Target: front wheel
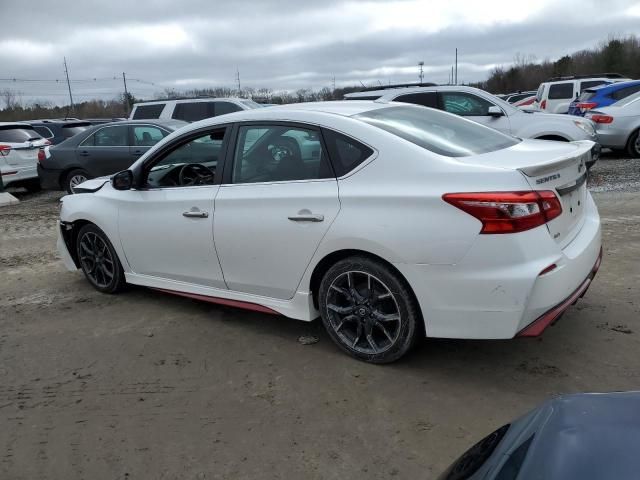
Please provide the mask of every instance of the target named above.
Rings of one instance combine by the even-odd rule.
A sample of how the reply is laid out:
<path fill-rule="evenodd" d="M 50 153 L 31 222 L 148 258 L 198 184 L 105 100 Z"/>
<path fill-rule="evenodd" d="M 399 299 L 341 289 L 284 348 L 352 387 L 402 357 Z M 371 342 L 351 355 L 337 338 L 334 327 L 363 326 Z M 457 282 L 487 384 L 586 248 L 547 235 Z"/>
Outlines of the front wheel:
<path fill-rule="evenodd" d="M 111 243 L 104 232 L 99 228 L 91 223 L 81 228 L 77 236 L 76 247 L 77 256 L 82 270 L 85 276 L 91 285 L 99 291 L 105 293 L 115 293 L 123 289 L 125 285 L 125 275 L 116 253 Z"/>
<path fill-rule="evenodd" d="M 344 351 L 358 359 L 373 363 L 388 363 L 398 360 L 410 350 L 417 338 L 421 319 L 416 302 L 411 291 L 399 275 L 381 262 L 364 257 L 352 257 L 339 261 L 328 270 L 321 282 L 319 292 L 319 305 L 323 323 L 332 340 Z"/>

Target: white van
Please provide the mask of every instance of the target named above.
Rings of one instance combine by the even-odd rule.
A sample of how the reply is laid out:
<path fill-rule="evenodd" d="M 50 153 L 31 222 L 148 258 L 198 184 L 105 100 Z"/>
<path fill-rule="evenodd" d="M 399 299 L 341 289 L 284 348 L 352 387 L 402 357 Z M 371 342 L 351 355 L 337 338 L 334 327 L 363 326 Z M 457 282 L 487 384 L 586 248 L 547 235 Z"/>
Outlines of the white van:
<path fill-rule="evenodd" d="M 238 111 L 252 109 L 261 107 L 261 105 L 249 99 L 233 98 L 200 98 L 196 99 L 164 100 L 139 103 L 134 104 L 129 120 L 148 119 L 175 119 L 190 122 L 198 121 L 204 119 Z"/>
<path fill-rule="evenodd" d="M 607 73 L 603 74 L 585 75 L 559 77 L 555 77 L 546 82 L 540 84 L 536 94 L 536 98 L 531 107 L 548 113 L 567 113 L 571 102 L 577 98 L 585 89 L 595 86 L 630 80 L 621 75 L 613 73 Z"/>

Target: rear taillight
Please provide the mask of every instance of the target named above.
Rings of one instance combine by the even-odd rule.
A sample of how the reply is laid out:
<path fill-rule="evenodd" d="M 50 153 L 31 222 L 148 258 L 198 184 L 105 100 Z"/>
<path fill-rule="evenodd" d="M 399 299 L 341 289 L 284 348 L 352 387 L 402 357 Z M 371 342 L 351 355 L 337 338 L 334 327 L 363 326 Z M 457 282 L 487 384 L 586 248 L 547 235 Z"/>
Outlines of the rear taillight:
<path fill-rule="evenodd" d="M 613 116 L 602 114 L 593 114 L 589 116 L 589 119 L 596 123 L 603 124 L 609 124 L 613 122 L 614 118 Z"/>
<path fill-rule="evenodd" d="M 44 150 L 45 149 L 39 149 L 37 156 L 37 158 L 38 162 L 42 164 L 46 157 Z"/>
<path fill-rule="evenodd" d="M 578 102 L 576 106 L 582 110 L 590 110 L 594 108 L 598 105 L 596 102 Z"/>
<path fill-rule="evenodd" d="M 540 107 L 543 111 L 544 110 L 546 109 L 547 101 L 545 100 L 543 100 L 540 105 Z"/>
<path fill-rule="evenodd" d="M 531 98 L 531 99 L 521 101 L 516 104 L 518 106 L 525 106 L 533 104 L 535 100 L 535 98 Z"/>
<path fill-rule="evenodd" d="M 0 144 L 0 155 L 5 156 L 7 156 L 9 153 L 11 149 L 12 148 L 8 145 L 4 145 Z"/>
<path fill-rule="evenodd" d="M 553 191 L 518 191 L 516 192 L 490 192 L 468 193 L 451 193 L 443 195 L 443 200 L 471 215 L 482 222 L 481 234 L 498 234 L 522 232 L 543 225 L 562 214 L 562 207 L 559 200 Z"/>

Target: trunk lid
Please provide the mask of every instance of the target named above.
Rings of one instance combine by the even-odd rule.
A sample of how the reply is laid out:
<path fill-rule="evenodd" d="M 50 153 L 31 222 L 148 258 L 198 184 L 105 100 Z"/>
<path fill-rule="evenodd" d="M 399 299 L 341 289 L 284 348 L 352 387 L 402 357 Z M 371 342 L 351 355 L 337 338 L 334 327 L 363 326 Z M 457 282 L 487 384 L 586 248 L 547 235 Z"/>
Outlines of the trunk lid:
<path fill-rule="evenodd" d="M 590 141 L 560 142 L 541 140 L 525 140 L 515 146 L 502 150 L 486 154 L 458 159 L 462 162 L 516 170 L 522 174 L 532 189 L 536 191 L 553 190 L 562 204 L 562 214 L 546 224 L 551 236 L 562 248 L 572 241 L 579 232 L 584 222 L 584 210 L 587 199 L 587 171 L 585 163 L 589 161 L 594 143 Z"/>

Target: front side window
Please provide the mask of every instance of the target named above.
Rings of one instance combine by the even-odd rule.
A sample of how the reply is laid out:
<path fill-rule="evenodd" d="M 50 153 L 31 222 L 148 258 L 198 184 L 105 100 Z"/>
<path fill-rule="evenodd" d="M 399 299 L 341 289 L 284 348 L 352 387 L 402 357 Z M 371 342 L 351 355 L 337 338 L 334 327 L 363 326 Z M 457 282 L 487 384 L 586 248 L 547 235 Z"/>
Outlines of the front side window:
<path fill-rule="evenodd" d="M 315 130 L 278 125 L 270 126 L 243 126 L 239 128 L 232 175 L 232 183 L 239 183 L 273 182 L 318 179 L 333 177 L 333 173 L 323 150 L 319 132 Z"/>
<path fill-rule="evenodd" d="M 419 105 L 432 108 L 437 108 L 437 92 L 425 92 L 423 93 L 415 93 L 402 95 L 394 99 L 394 101 Z"/>
<path fill-rule="evenodd" d="M 179 145 L 162 156 L 159 161 L 155 162 L 149 171 L 146 183 L 149 188 L 213 185 L 219 160 L 222 153 L 226 129 L 221 128 L 199 136 Z"/>
<path fill-rule="evenodd" d="M 165 106 L 164 102 L 163 104 L 141 105 L 137 106 L 133 114 L 132 119 L 156 119 L 160 118 L 160 116 Z"/>
<path fill-rule="evenodd" d="M 83 145 L 91 145 L 99 147 L 120 147 L 128 145 L 128 127 L 124 125 L 105 127 L 99 130 L 90 138 L 88 144 L 86 140 Z M 93 143 L 91 143 L 91 138 L 93 139 Z"/>
<path fill-rule="evenodd" d="M 156 143 L 164 138 L 168 134 L 157 127 L 149 126 L 145 125 L 143 126 L 134 126 L 132 130 L 133 130 L 133 146 L 152 146 Z"/>
<path fill-rule="evenodd" d="M 463 92 L 441 92 L 441 94 L 443 109 L 448 112 L 463 116 L 487 116 L 489 107 L 494 106 L 492 103 L 482 98 L 475 95 Z"/>
<path fill-rule="evenodd" d="M 407 106 L 396 106 L 371 110 L 352 117 L 384 130 L 428 150 L 440 155 L 455 157 L 461 157 L 485 153 L 507 148 L 516 144 L 521 141 L 493 129 L 465 119 L 436 110 L 430 110 Z"/>
<path fill-rule="evenodd" d="M 568 83 L 564 83 L 554 84 L 550 86 L 549 91 L 548 97 L 550 100 L 559 99 L 569 99 L 573 98 L 573 81 Z"/>

